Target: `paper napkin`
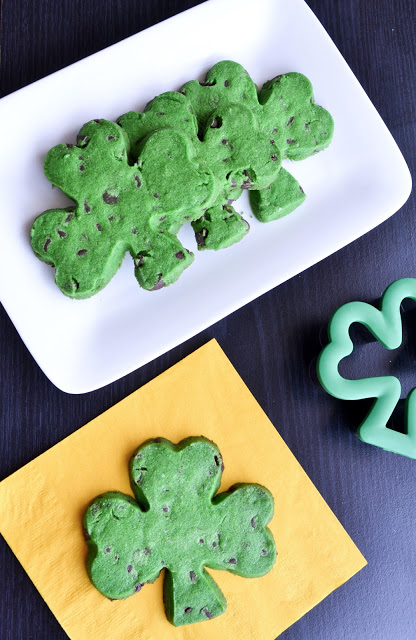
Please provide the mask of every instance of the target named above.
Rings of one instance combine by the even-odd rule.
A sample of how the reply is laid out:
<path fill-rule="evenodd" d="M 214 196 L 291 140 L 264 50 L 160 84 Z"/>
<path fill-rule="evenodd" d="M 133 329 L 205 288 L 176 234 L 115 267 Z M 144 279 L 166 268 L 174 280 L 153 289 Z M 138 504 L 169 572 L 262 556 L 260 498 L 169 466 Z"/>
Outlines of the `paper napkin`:
<path fill-rule="evenodd" d="M 365 560 L 289 450 L 216 342 L 212 341 L 0 483 L 0 530 L 46 602 L 70 638 L 74 640 L 184 640 L 217 640 L 221 638 L 244 640 L 272 640 L 363 567 Z M 87 549 L 83 536 L 81 521 L 86 506 L 97 495 L 110 490 L 129 492 L 128 460 L 137 446 L 150 437 L 164 436 L 174 442 L 193 435 L 204 435 L 219 446 L 226 464 L 220 491 L 237 482 L 261 483 L 271 491 L 275 500 L 275 515 L 269 526 L 274 534 L 278 555 L 275 567 L 264 577 L 249 580 L 223 571 L 210 571 L 225 595 L 228 605 L 226 613 L 215 619 L 175 629 L 166 619 L 162 599 L 162 577 L 126 600 L 110 602 L 90 584 L 85 565 Z"/>

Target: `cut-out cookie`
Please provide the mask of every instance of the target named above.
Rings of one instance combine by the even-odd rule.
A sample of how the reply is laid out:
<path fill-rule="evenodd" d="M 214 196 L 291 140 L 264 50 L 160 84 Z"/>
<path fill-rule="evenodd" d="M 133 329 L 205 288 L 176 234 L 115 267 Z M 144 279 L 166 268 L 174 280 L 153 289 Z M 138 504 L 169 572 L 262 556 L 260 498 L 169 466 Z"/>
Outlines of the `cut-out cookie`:
<path fill-rule="evenodd" d="M 89 549 L 87 568 L 91 581 L 102 594 L 111 599 L 124 599 L 141 590 L 144 585 L 157 579 L 162 569 L 166 570 L 164 580 L 164 602 L 167 618 L 176 626 L 208 620 L 222 614 L 226 608 L 226 598 L 204 567 L 228 571 L 244 577 L 258 577 L 264 575 L 273 567 L 277 555 L 271 531 L 265 527 L 273 516 L 273 498 L 268 490 L 257 484 L 240 484 L 223 493 L 215 495 L 220 485 L 223 468 L 222 458 L 217 446 L 203 437 L 190 437 L 176 445 L 162 438 L 147 441 L 136 450 L 130 461 L 130 482 L 136 499 L 118 492 L 110 492 L 96 498 L 84 514 L 84 528 Z"/>
<path fill-rule="evenodd" d="M 74 298 L 86 298 L 96 293 L 108 283 L 120 265 L 125 253 L 130 251 L 135 263 L 135 275 L 140 285 L 147 290 L 158 289 L 175 281 L 193 260 L 193 256 L 169 230 L 179 226 L 194 212 L 198 212 L 212 204 L 216 197 L 215 180 L 211 171 L 196 156 L 194 146 L 185 134 L 173 129 L 162 129 L 145 138 L 137 165 L 129 166 L 127 159 L 128 145 L 124 131 L 116 124 L 102 120 L 89 122 L 81 129 L 76 145 L 58 145 L 49 152 L 45 160 L 45 173 L 49 180 L 77 203 L 76 207 L 45 212 L 35 220 L 31 232 L 32 246 L 38 258 L 56 267 L 56 283 L 65 294 Z M 186 175 L 186 181 L 181 179 L 180 175 Z"/>
<path fill-rule="evenodd" d="M 406 278 L 392 283 L 386 290 L 382 298 L 381 311 L 369 304 L 356 301 L 345 304 L 336 311 L 329 324 L 328 330 L 330 343 L 323 349 L 318 359 L 317 369 L 320 382 L 326 391 L 335 397 L 346 400 L 357 400 L 369 398 L 376 398 L 372 408 L 358 429 L 358 435 L 362 441 L 416 460 L 416 388 L 409 393 L 406 403 L 406 433 L 401 433 L 388 428 L 387 424 L 400 398 L 401 390 L 400 382 L 396 377 L 388 376 L 351 380 L 343 378 L 338 371 L 339 362 L 353 352 L 353 344 L 349 334 L 352 323 L 361 323 L 389 350 L 397 349 L 402 344 L 402 323 L 400 309 L 403 300 L 409 298 L 416 301 L 416 279 Z"/>
<path fill-rule="evenodd" d="M 208 73 L 205 82 L 189 81 L 181 90 L 190 100 L 195 112 L 201 130 L 214 110 L 234 102 L 240 102 L 251 109 L 256 118 L 259 129 L 269 136 L 280 149 L 281 157 L 296 160 L 304 159 L 328 146 L 332 138 L 334 126 L 333 120 L 329 112 L 314 103 L 312 85 L 306 77 L 298 73 L 287 73 L 265 83 L 258 97 L 256 86 L 246 71 L 240 64 L 230 61 L 220 61 Z M 255 205 L 253 211 L 263 223 L 281 217 L 281 200 L 284 199 L 284 209 L 288 214 L 302 203 L 305 198 L 299 198 L 300 185 L 292 177 L 293 189 L 287 190 L 288 178 L 284 173 L 273 189 L 273 198 L 260 195 L 251 196 L 251 202 Z M 277 196 L 281 186 L 286 191 L 281 197 Z M 289 194 L 294 196 L 292 202 L 288 198 Z"/>

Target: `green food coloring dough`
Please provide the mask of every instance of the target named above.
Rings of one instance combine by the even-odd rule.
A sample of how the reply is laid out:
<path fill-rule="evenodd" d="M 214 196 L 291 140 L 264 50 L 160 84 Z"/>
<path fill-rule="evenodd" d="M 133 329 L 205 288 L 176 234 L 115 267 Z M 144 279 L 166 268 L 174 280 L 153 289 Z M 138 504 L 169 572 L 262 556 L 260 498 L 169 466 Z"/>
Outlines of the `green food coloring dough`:
<path fill-rule="evenodd" d="M 175 281 L 193 260 L 193 254 L 186 250 L 170 230 L 181 226 L 192 211 L 199 212 L 212 204 L 216 196 L 215 179 L 210 169 L 196 156 L 194 146 L 183 132 L 172 129 L 160 129 L 144 139 L 138 162 L 132 165 L 128 163 L 128 142 L 124 132 L 117 124 L 103 120 L 89 122 L 81 129 L 76 145 L 58 145 L 47 154 L 44 167 L 47 178 L 77 204 L 72 208 L 47 211 L 36 219 L 31 230 L 32 246 L 38 258 L 56 267 L 56 282 L 63 293 L 73 298 L 87 298 L 102 289 L 115 274 L 126 252 L 130 253 L 134 260 L 136 278 L 142 288 L 149 290 L 158 289 Z M 181 174 L 187 174 L 187 181 L 178 179 Z"/>
<path fill-rule="evenodd" d="M 163 597 L 167 618 L 176 626 L 208 620 L 222 614 L 226 608 L 226 598 L 204 567 L 229 571 L 242 577 L 259 577 L 271 570 L 277 556 L 272 534 L 266 526 L 273 516 L 273 498 L 268 490 L 258 484 L 241 484 L 233 486 L 226 492 L 215 495 L 220 485 L 223 466 L 221 453 L 215 444 L 203 437 L 190 437 L 176 445 L 163 438 L 150 440 L 141 445 L 132 456 L 129 466 L 131 485 L 135 498 L 116 492 L 110 492 L 96 498 L 86 510 L 83 523 L 88 547 L 87 569 L 92 582 L 101 593 L 110 599 L 124 599 L 141 590 L 144 585 L 157 579 L 161 571 L 165 569 Z"/>

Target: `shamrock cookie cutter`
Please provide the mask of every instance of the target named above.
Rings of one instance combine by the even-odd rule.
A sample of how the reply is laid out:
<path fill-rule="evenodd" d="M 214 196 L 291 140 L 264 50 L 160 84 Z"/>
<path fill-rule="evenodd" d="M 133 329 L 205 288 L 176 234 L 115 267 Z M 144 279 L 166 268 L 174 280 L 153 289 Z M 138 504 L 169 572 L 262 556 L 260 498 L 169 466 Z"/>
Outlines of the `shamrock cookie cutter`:
<path fill-rule="evenodd" d="M 396 432 L 386 426 L 400 398 L 401 390 L 400 380 L 393 376 L 384 376 L 352 380 L 343 378 L 338 370 L 339 362 L 353 352 L 353 344 L 348 332 L 353 323 L 362 323 L 380 343 L 389 350 L 397 349 L 402 343 L 402 322 L 400 308 L 404 299 L 416 300 L 416 278 L 403 278 L 392 283 L 383 294 L 380 311 L 368 303 L 356 301 L 345 304 L 336 311 L 329 322 L 328 331 L 330 343 L 323 349 L 318 359 L 317 370 L 319 380 L 324 389 L 334 397 L 345 400 L 355 400 L 375 398 L 373 406 L 358 429 L 358 436 L 364 442 L 416 460 L 416 387 L 408 394 L 405 407 L 405 433 Z"/>

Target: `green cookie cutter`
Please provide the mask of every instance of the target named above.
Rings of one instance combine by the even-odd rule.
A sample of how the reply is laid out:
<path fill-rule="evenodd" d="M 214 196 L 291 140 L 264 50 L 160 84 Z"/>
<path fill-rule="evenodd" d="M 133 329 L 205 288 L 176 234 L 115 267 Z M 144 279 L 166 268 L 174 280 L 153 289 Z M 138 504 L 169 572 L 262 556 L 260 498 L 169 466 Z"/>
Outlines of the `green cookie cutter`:
<path fill-rule="evenodd" d="M 329 342 L 318 357 L 317 370 L 319 380 L 324 389 L 334 397 L 345 400 L 355 400 L 375 398 L 373 406 L 358 429 L 358 436 L 364 442 L 416 460 L 416 388 L 411 390 L 406 399 L 405 415 L 406 433 L 397 432 L 387 427 L 387 423 L 400 399 L 401 389 L 400 381 L 394 376 L 386 376 L 352 380 L 343 378 L 338 371 L 339 362 L 353 352 L 353 344 L 348 333 L 352 323 L 362 323 L 380 343 L 389 350 L 397 349 L 402 343 L 402 323 L 400 309 L 402 301 L 406 299 L 416 300 L 416 278 L 403 278 L 391 284 L 382 295 L 381 311 L 369 304 L 356 301 L 347 303 L 339 308 L 332 317 L 328 326 Z"/>

